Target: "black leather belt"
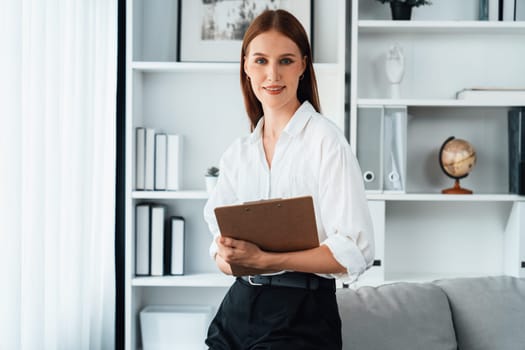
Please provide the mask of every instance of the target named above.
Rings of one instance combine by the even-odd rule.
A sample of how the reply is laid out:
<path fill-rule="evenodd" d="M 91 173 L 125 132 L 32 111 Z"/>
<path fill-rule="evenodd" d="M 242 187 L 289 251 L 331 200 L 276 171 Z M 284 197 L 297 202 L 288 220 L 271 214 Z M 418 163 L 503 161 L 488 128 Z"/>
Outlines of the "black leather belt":
<path fill-rule="evenodd" d="M 283 287 L 302 288 L 311 290 L 326 289 L 335 290 L 335 280 L 321 277 L 314 274 L 295 272 L 288 272 L 283 274 L 273 275 L 265 275 L 243 276 L 238 278 L 254 286 L 276 286 Z"/>

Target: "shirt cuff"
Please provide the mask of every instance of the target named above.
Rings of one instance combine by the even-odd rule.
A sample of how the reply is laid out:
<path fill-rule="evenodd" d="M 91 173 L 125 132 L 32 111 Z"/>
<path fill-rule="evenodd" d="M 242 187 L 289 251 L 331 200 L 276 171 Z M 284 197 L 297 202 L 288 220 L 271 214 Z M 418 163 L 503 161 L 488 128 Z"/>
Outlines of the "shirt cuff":
<path fill-rule="evenodd" d="M 340 279 L 345 283 L 351 283 L 357 280 L 360 275 L 368 268 L 367 263 L 362 251 L 357 246 L 353 240 L 341 234 L 336 234 L 329 237 L 323 242 L 321 244 L 326 246 L 329 248 L 337 262 L 347 269 L 347 273 L 333 274 L 330 276 Z"/>

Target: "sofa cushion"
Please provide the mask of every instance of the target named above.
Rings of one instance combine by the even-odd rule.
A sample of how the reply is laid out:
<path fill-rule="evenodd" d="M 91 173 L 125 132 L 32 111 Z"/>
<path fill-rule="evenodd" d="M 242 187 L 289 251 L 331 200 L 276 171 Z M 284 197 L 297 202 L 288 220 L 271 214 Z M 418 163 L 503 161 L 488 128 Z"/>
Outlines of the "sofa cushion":
<path fill-rule="evenodd" d="M 496 349 L 515 350 L 523 350 L 525 346 L 525 280 L 506 276 L 498 277 L 462 278 L 437 281 L 434 283 L 443 289 L 449 298 L 458 345 L 460 350 L 492 350 Z"/>
<path fill-rule="evenodd" d="M 337 291 L 338 302 L 342 321 L 343 349 L 351 349 L 382 350 L 388 349 L 417 350 L 438 350 L 457 349 L 452 320 L 446 295 L 440 288 L 431 284 L 405 283 L 396 283 L 375 287 L 362 287 L 357 290 L 349 289 L 341 289 Z"/>

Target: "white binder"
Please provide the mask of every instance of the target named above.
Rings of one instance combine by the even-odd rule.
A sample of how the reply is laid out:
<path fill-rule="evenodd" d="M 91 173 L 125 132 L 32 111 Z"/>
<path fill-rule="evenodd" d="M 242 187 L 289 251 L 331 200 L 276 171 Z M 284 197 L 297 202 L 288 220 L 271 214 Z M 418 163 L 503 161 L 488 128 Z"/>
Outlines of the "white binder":
<path fill-rule="evenodd" d="M 402 193 L 406 192 L 406 157 L 407 147 L 406 143 L 407 123 L 407 109 L 404 105 L 399 107 L 384 107 L 384 124 L 383 155 L 383 188 L 384 192 L 398 192 Z"/>

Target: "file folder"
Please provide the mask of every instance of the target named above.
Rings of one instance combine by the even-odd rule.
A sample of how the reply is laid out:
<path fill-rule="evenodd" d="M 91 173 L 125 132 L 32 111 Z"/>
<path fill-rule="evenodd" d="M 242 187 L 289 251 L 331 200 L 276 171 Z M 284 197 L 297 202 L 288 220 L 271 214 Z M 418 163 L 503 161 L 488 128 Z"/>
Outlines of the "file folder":
<path fill-rule="evenodd" d="M 356 147 L 357 153 L 357 157 L 363 176 L 365 190 L 369 192 L 382 192 L 383 188 L 383 174 L 382 170 L 383 164 L 383 106 L 359 106 L 357 113 L 357 142 Z"/>
<path fill-rule="evenodd" d="M 406 189 L 405 187 L 406 181 L 406 159 L 407 147 L 406 143 L 407 123 L 407 108 L 404 106 L 400 107 L 384 107 L 384 114 L 383 171 L 383 188 L 384 192 L 399 192 L 404 193 Z"/>

